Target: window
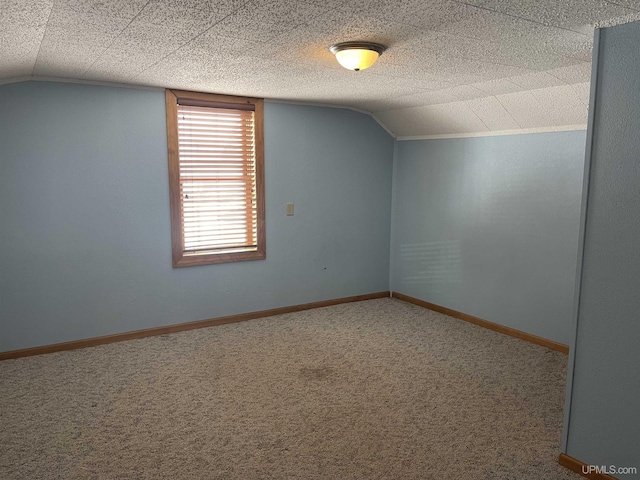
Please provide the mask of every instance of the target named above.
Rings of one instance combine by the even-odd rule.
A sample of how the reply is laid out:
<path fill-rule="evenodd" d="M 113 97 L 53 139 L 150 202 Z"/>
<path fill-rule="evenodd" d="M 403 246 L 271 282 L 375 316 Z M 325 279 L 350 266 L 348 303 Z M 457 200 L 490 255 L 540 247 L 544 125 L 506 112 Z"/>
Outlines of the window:
<path fill-rule="evenodd" d="M 262 99 L 245 98 L 189 92 L 166 90 L 166 98 L 173 267 L 177 267 L 259 259 L 266 257 L 264 210 L 263 103 Z"/>

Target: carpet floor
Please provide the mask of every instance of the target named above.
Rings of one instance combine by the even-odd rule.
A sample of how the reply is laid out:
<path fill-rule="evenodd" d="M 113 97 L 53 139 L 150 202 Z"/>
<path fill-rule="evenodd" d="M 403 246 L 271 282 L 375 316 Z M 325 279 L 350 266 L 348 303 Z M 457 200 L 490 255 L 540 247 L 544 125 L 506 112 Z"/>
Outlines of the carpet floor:
<path fill-rule="evenodd" d="M 381 299 L 335 306 L 250 321 L 78 350 L 0 362 L 0 479 L 72 479 L 288 479 L 456 479 L 577 479 L 581 477 L 558 466 L 567 359 L 564 355 L 393 299 Z"/>

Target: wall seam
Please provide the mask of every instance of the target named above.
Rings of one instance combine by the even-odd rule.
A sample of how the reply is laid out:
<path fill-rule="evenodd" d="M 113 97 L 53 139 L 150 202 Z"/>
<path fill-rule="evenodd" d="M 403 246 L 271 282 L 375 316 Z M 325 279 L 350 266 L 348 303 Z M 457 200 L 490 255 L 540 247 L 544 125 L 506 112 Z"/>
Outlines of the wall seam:
<path fill-rule="evenodd" d="M 395 250 L 395 231 L 396 203 L 396 193 L 397 189 L 396 185 L 397 173 L 398 151 L 398 140 L 394 138 L 392 169 L 391 200 L 390 231 L 389 270 L 389 291 L 392 292 L 394 287 L 393 282 L 393 273 L 394 269 L 393 254 Z"/>

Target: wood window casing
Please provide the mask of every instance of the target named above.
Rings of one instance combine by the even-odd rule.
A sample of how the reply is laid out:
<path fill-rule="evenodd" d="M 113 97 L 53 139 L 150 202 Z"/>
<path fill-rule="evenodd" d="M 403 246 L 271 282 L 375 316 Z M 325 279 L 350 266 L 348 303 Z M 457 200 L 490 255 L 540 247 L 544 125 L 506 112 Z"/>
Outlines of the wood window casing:
<path fill-rule="evenodd" d="M 262 259 L 266 256 L 264 185 L 264 155 L 263 100 L 259 99 L 173 90 L 166 89 L 166 102 L 172 249 L 173 267 L 179 267 Z M 197 126 L 185 134 L 185 118 L 194 125 L 200 121 L 205 125 L 200 132 Z M 215 126 L 231 117 L 232 128 Z M 225 204 L 233 205 L 233 210 L 226 210 Z M 229 129 L 234 137 L 226 136 Z M 189 198 L 190 191 L 195 200 Z"/>

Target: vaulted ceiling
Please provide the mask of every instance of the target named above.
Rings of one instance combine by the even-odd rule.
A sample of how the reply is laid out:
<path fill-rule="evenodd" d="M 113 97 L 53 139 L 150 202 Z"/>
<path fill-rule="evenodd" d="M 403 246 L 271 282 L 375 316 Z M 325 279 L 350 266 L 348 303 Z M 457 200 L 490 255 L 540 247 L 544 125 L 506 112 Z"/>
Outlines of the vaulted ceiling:
<path fill-rule="evenodd" d="M 346 106 L 371 112 L 391 132 L 400 138 L 557 127 L 576 128 L 586 124 L 593 28 L 640 20 L 640 0 L 190 0 L 2 0 L 0 7 L 0 82 L 35 77 L 50 77 L 164 87 Z M 358 73 L 342 69 L 327 48 L 335 42 L 368 39 L 390 47 L 372 68 Z"/>

